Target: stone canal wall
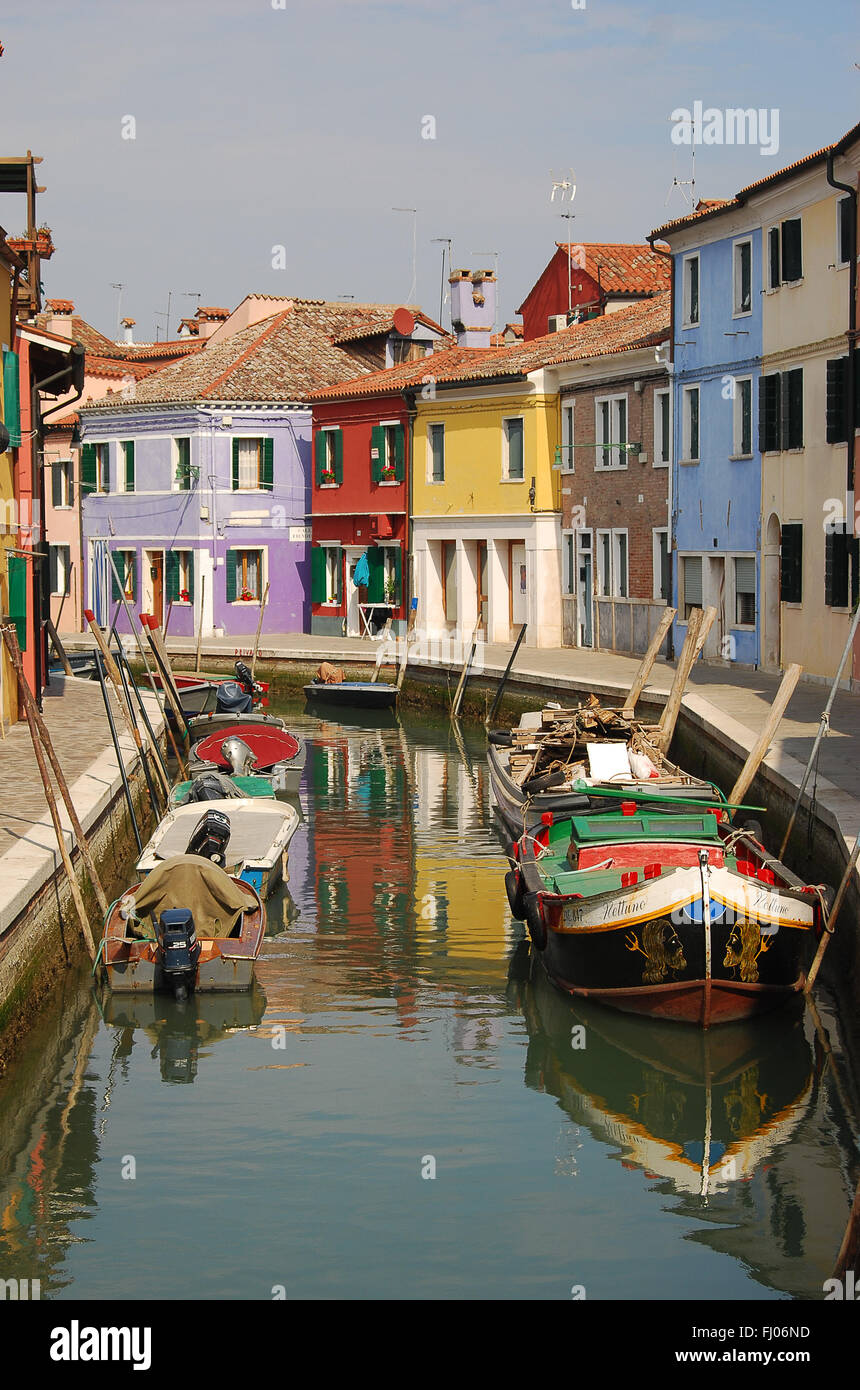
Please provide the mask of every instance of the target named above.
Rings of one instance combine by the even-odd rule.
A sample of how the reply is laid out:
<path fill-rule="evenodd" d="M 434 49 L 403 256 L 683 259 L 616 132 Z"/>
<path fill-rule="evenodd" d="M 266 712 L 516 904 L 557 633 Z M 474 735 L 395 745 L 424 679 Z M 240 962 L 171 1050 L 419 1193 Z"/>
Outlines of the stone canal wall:
<path fill-rule="evenodd" d="M 45 1001 L 54 996 L 63 978 L 86 957 L 79 922 L 40 783 L 45 813 L 40 819 L 26 821 L 0 858 L 0 1075 Z M 90 742 L 87 766 L 76 778 L 69 776 L 70 793 L 99 870 L 109 901 L 127 886 L 136 848 L 118 763 L 112 745 L 101 742 L 108 725 L 103 721 L 81 719 L 77 738 Z M 123 733 L 119 741 L 142 836 L 152 828 L 153 817 L 142 767 L 131 738 Z M 79 852 L 73 849 L 71 830 L 65 835 L 97 943 L 101 935 L 101 915 Z M 98 689 L 85 682 L 74 682 L 62 697 L 94 714 L 87 704 Z M 163 718 L 151 695 L 145 703 L 155 734 L 163 740 Z M 15 791 L 7 789 L 0 818 L 14 824 Z M 68 766 L 55 728 L 51 731 L 62 767 Z M 60 801 L 62 822 L 68 828 L 68 817 Z M 26 727 L 12 731 L 20 738 Z M 3 768 L 3 753 L 0 749 L 0 772 Z"/>

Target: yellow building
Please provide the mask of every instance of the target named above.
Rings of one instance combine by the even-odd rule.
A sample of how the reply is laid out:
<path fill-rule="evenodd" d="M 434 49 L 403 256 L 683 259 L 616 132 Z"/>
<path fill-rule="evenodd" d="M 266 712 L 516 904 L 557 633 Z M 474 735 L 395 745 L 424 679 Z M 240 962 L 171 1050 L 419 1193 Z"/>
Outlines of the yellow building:
<path fill-rule="evenodd" d="M 2 356 L 2 369 L 0 373 L 0 510 L 0 550 L 0 610 L 5 621 L 11 610 L 9 586 L 10 562 L 17 539 L 14 464 L 12 450 L 20 428 L 17 386 L 17 359 L 14 354 L 13 282 L 16 270 L 23 269 L 23 262 L 7 244 L 4 231 L 0 227 L 0 352 Z M 16 722 L 18 715 L 17 682 L 4 645 L 0 643 L 0 706 L 4 723 Z"/>
<path fill-rule="evenodd" d="M 860 164 L 860 127 L 836 143 L 740 194 L 760 218 L 763 274 L 761 396 L 762 502 L 762 664 L 772 669 L 798 661 L 810 675 L 831 679 L 838 670 L 860 581 L 858 544 L 854 537 L 853 460 L 855 431 L 846 427 L 852 260 L 858 249 L 850 204 L 856 197 Z M 852 675 L 850 662 L 843 677 Z"/>

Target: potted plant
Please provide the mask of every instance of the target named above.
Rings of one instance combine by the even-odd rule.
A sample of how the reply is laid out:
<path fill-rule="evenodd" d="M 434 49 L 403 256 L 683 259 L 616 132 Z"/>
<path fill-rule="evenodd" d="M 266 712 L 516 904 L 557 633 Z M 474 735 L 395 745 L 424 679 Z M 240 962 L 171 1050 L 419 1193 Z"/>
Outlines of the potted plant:
<path fill-rule="evenodd" d="M 382 481 L 392 481 L 396 479 L 396 465 L 393 463 L 387 462 L 383 464 L 381 472 Z"/>
<path fill-rule="evenodd" d="M 179 598 L 181 602 L 190 602 L 190 595 L 188 589 L 182 588 L 179 594 Z"/>
<path fill-rule="evenodd" d="M 396 582 L 393 578 L 389 578 L 385 584 L 385 597 L 387 602 L 393 605 L 395 601 L 396 589 Z"/>
<path fill-rule="evenodd" d="M 242 601 L 253 602 L 257 600 L 257 594 L 246 588 L 241 591 L 240 597 Z"/>
<path fill-rule="evenodd" d="M 333 484 L 336 480 L 334 471 L 331 469 L 323 469 L 321 475 L 321 481 L 323 485 L 328 484 Z"/>

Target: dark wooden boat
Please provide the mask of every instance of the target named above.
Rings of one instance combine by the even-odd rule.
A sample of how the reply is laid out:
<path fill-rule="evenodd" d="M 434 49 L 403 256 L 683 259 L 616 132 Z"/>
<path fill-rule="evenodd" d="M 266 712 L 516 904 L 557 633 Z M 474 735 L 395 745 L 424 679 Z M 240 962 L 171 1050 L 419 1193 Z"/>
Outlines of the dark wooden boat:
<path fill-rule="evenodd" d="M 393 707 L 397 704 L 398 691 L 396 686 L 388 682 L 360 682 L 312 683 L 304 686 L 304 692 L 308 703 L 329 707 L 346 707 L 356 709 L 384 709 Z"/>
<path fill-rule="evenodd" d="M 808 886 L 770 855 L 750 831 L 733 827 L 721 793 L 713 787 L 711 804 L 680 804 L 655 793 L 633 792 L 607 809 L 608 798 L 595 787 L 590 811 L 558 819 L 548 812 L 536 834 L 525 833 L 514 843 L 506 887 L 513 914 L 527 921 L 531 938 L 552 981 L 571 995 L 588 997 L 625 1011 L 704 1026 L 739 1020 L 777 1005 L 802 989 L 808 964 L 827 909 L 827 890 Z"/>
<path fill-rule="evenodd" d="M 249 990 L 266 927 L 265 910 L 256 889 L 198 855 L 179 854 L 162 862 L 110 909 L 105 925 L 102 952 L 110 986 L 116 992 L 149 992 L 165 990 L 181 998 L 193 992 Z"/>

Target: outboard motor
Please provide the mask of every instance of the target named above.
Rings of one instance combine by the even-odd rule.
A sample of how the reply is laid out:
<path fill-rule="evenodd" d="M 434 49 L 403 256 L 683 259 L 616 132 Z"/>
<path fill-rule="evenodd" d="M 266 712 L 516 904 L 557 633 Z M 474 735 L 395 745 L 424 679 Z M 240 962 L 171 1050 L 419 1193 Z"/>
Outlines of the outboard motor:
<path fill-rule="evenodd" d="M 246 693 L 251 694 L 256 701 L 263 695 L 263 688 L 260 684 L 255 682 L 252 674 L 247 665 L 242 660 L 237 660 L 234 667 L 234 672 L 236 679 L 242 686 Z"/>
<path fill-rule="evenodd" d="M 230 838 L 231 828 L 229 817 L 222 812 L 214 809 L 209 809 L 204 814 L 193 831 L 186 847 L 185 853 L 200 856 L 222 866 L 225 862 L 226 848 Z"/>
<path fill-rule="evenodd" d="M 189 909 L 171 909 L 162 912 L 159 919 L 159 939 L 161 950 L 161 965 L 164 976 L 174 989 L 175 997 L 179 1000 L 184 1000 L 194 983 L 200 952 L 200 945 L 197 939 L 192 913 Z"/>
<path fill-rule="evenodd" d="M 221 753 L 228 763 L 234 776 L 243 775 L 249 775 L 256 762 L 256 757 L 252 749 L 237 735 L 232 735 L 221 742 Z"/>
<path fill-rule="evenodd" d="M 248 692 L 236 681 L 225 681 L 218 686 L 216 701 L 216 712 L 221 713 L 243 714 L 251 712 L 253 708 L 253 694 Z"/>

